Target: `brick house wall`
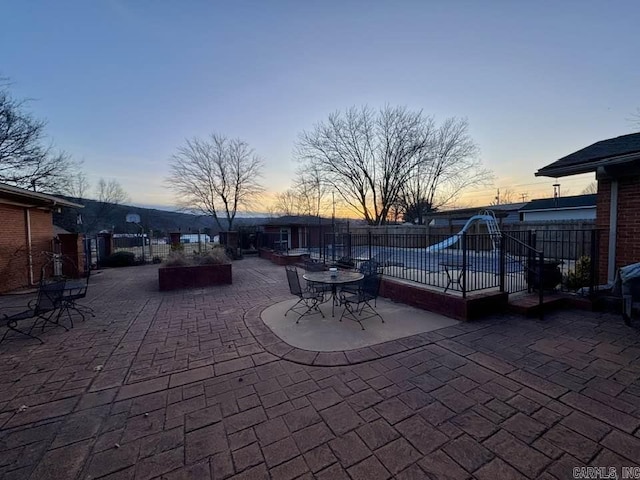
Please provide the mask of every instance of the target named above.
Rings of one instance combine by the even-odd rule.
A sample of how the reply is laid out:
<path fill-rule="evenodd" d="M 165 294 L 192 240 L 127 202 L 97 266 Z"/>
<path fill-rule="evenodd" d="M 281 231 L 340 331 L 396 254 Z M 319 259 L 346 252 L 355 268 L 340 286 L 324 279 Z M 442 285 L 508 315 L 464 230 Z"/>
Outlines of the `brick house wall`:
<path fill-rule="evenodd" d="M 2 224 L 0 231 L 0 292 L 4 292 L 27 286 L 30 282 L 29 271 L 29 260 L 27 238 L 26 208 L 4 204 L 0 204 L 0 217 Z M 40 271 L 47 258 L 39 253 L 45 251 L 50 251 L 52 247 L 53 231 L 52 215 L 50 211 L 35 209 L 29 209 L 31 229 L 33 268 L 34 282 L 38 281 L 40 277 Z"/>
<path fill-rule="evenodd" d="M 58 234 L 58 238 L 60 241 L 60 252 L 65 258 L 62 266 L 64 276 L 72 278 L 78 278 L 84 275 L 85 270 L 84 239 L 83 235 L 72 233 L 67 233 L 65 234 Z"/>
<path fill-rule="evenodd" d="M 634 263 L 640 262 L 640 175 L 618 178 L 617 238 L 616 249 L 615 268 Z M 596 222 L 597 228 L 602 230 L 600 238 L 599 273 L 601 283 L 606 283 L 607 279 L 609 240 L 610 206 L 611 179 L 598 179 L 597 211 Z"/>

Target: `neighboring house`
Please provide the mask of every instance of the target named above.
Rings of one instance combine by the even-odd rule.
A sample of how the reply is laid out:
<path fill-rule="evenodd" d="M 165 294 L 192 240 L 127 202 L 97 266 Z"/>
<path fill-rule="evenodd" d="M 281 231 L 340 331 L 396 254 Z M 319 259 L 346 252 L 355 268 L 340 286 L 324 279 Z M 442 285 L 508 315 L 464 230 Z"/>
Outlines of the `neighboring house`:
<path fill-rule="evenodd" d="M 596 194 L 589 194 L 587 195 L 582 195 L 541 199 L 532 200 L 519 210 L 520 216 L 520 220 L 524 222 L 566 221 L 577 220 L 596 220 Z"/>
<path fill-rule="evenodd" d="M 277 243 L 280 248 L 289 250 L 293 249 L 302 248 L 316 247 L 321 244 L 320 239 L 322 234 L 330 233 L 333 225 L 332 220 L 327 218 L 320 218 L 313 216 L 285 216 L 274 218 L 269 220 L 261 226 L 261 231 L 267 234 L 271 237 L 271 241 Z"/>
<path fill-rule="evenodd" d="M 513 203 L 487 206 L 447 210 L 430 213 L 425 219 L 425 223 L 432 227 L 460 227 L 458 230 L 464 226 L 468 219 L 482 211 L 487 210 L 493 211 L 499 225 L 500 225 L 520 222 L 519 211 L 526 203 L 522 202 L 520 203 Z"/>
<path fill-rule="evenodd" d="M 613 281 L 619 267 L 640 261 L 640 132 L 600 141 L 564 157 L 538 170 L 535 175 L 556 178 L 591 172 L 595 172 L 598 185 L 596 208 L 596 226 L 603 230 L 600 239 L 599 269 L 602 281 Z"/>
<path fill-rule="evenodd" d="M 180 243 L 211 243 L 211 237 L 203 233 L 201 234 L 182 234 L 180 237 Z"/>
<path fill-rule="evenodd" d="M 0 292 L 4 292 L 27 286 L 33 285 L 39 281 L 41 269 L 48 259 L 42 252 L 51 252 L 54 248 L 53 243 L 55 234 L 52 219 L 52 212 L 63 207 L 82 208 L 82 206 L 57 197 L 20 188 L 0 183 Z"/>

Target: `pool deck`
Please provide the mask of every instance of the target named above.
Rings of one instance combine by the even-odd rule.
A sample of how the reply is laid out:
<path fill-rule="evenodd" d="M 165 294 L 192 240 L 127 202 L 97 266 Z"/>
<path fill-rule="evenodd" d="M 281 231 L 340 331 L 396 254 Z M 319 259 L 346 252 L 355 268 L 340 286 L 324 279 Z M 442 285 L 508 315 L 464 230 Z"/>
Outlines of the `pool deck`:
<path fill-rule="evenodd" d="M 494 478 L 571 479 L 574 466 L 618 466 L 640 465 L 640 335 L 637 321 L 627 328 L 617 315 L 565 310 L 548 314 L 543 321 L 507 315 L 497 315 L 354 350 L 322 352 L 296 348 L 279 338 L 259 319 L 261 311 L 290 297 L 283 268 L 256 257 L 233 262 L 233 285 L 178 292 L 158 292 L 156 265 L 108 270 L 93 275 L 87 301 L 98 315 L 67 332 L 59 329 L 44 332 L 45 345 L 20 337 L 0 343 L 0 479 L 15 479 L 277 479 Z M 0 312 L 9 314 L 27 303 L 29 295 L 0 296 Z"/>

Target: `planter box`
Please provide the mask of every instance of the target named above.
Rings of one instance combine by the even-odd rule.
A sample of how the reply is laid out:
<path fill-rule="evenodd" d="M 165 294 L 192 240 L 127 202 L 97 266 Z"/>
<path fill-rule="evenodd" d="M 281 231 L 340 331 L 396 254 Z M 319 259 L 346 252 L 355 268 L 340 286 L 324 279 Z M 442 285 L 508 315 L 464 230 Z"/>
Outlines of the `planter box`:
<path fill-rule="evenodd" d="M 200 288 L 214 285 L 227 284 L 232 284 L 232 265 L 230 264 L 186 266 L 163 267 L 158 270 L 159 287 L 160 291 L 164 291 L 189 288 Z"/>

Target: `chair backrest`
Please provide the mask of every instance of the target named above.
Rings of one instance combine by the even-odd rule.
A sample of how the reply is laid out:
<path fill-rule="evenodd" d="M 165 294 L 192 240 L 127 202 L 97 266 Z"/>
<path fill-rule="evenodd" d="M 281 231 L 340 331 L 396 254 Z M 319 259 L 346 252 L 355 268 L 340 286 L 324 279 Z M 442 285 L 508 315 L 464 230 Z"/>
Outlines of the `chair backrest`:
<path fill-rule="evenodd" d="M 58 280 L 50 283 L 41 282 L 38 292 L 38 298 L 34 309 L 36 313 L 42 313 L 57 309 L 61 303 L 65 286 L 65 280 Z"/>
<path fill-rule="evenodd" d="M 359 272 L 366 276 L 379 273 L 380 265 L 377 261 L 373 260 L 366 260 L 360 264 L 359 268 Z"/>
<path fill-rule="evenodd" d="M 286 266 L 285 268 L 288 282 L 291 294 L 298 296 L 302 296 L 302 290 L 299 279 L 296 267 L 292 266 Z"/>
<path fill-rule="evenodd" d="M 312 272 L 324 271 L 326 266 L 322 263 L 313 261 L 305 261 L 304 264 L 305 271 Z"/>
<path fill-rule="evenodd" d="M 379 291 L 381 282 L 382 274 L 378 273 L 366 275 L 362 281 L 361 289 L 364 294 L 371 298 L 375 298 L 379 295 Z"/>

